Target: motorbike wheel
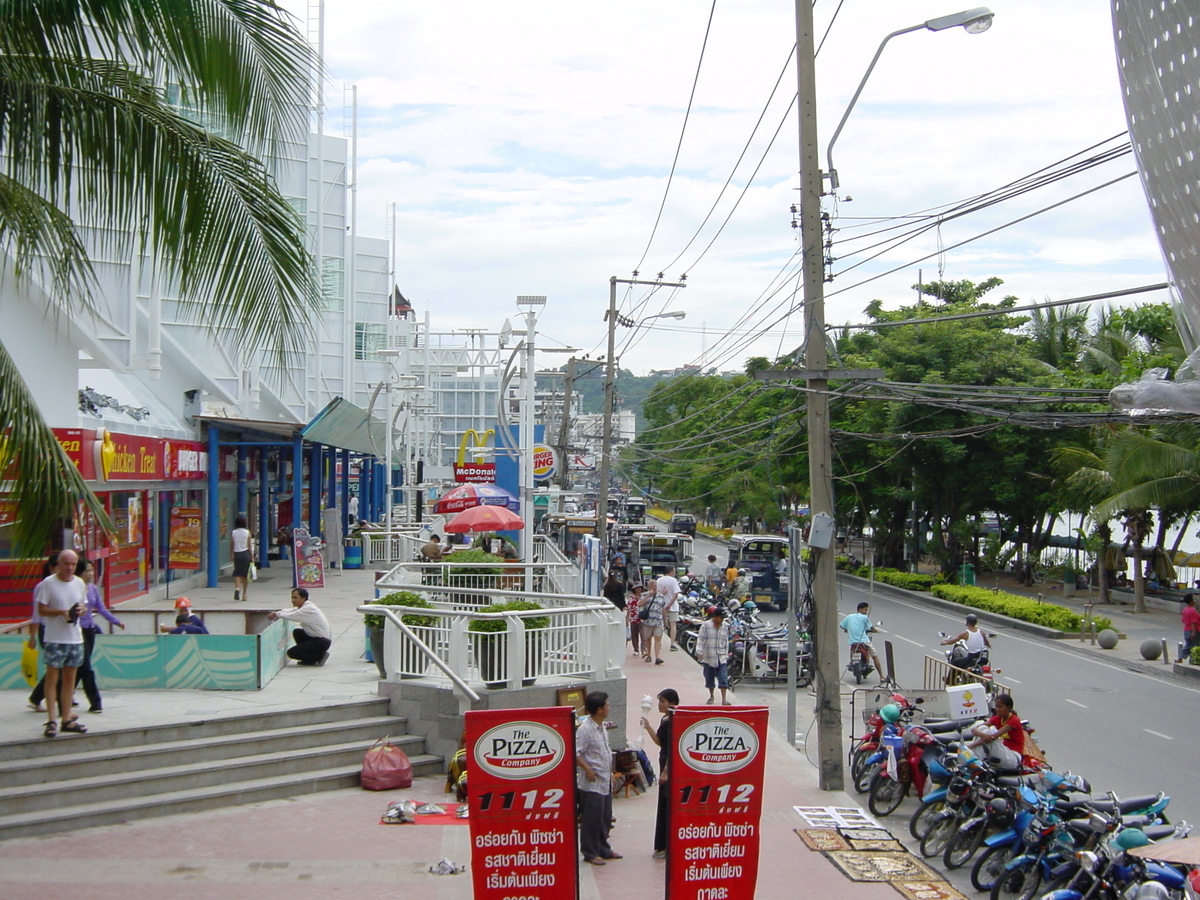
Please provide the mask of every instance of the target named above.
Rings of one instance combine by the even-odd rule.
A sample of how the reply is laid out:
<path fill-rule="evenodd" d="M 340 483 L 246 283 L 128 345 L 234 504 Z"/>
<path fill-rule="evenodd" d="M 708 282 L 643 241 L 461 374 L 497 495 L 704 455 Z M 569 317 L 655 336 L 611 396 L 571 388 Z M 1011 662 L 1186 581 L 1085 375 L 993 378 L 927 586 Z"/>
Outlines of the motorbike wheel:
<path fill-rule="evenodd" d="M 875 775 L 880 771 L 881 765 L 880 761 L 867 765 L 866 763 L 853 781 L 854 790 L 858 793 L 865 793 L 869 791 Z"/>
<path fill-rule="evenodd" d="M 861 684 L 865 674 L 861 666 L 855 663 L 852 668 L 855 678 L 855 684 Z"/>
<path fill-rule="evenodd" d="M 947 869 L 955 869 L 967 864 L 982 844 L 987 831 L 987 820 L 980 820 L 967 831 L 960 830 L 954 834 L 946 845 L 942 861 Z"/>
<path fill-rule="evenodd" d="M 932 819 L 920 843 L 920 852 L 922 856 L 927 858 L 939 855 L 943 853 L 951 839 L 955 834 L 960 821 L 955 813 L 945 810 L 942 814 Z"/>
<path fill-rule="evenodd" d="M 946 811 L 946 803 L 944 799 L 935 802 L 923 803 L 916 810 L 910 820 L 909 831 L 913 838 L 919 841 L 924 838 L 932 821 L 941 813 Z"/>
<path fill-rule="evenodd" d="M 814 671 L 812 666 L 808 664 L 802 663 L 798 670 L 796 681 L 796 687 L 801 688 L 807 687 L 813 682 L 814 676 Z"/>
<path fill-rule="evenodd" d="M 973 887 L 979 892 L 990 892 L 997 879 L 1004 871 L 1007 864 L 1015 855 L 1017 844 L 1016 843 L 987 847 L 978 857 L 972 869 L 970 877 Z"/>
<path fill-rule="evenodd" d="M 999 876 L 991 889 L 990 900 L 1030 900 L 1037 895 L 1042 880 L 1040 869 L 1036 862 L 1031 861 L 1029 864 L 1017 869 L 1008 870 Z"/>
<path fill-rule="evenodd" d="M 882 770 L 873 775 L 869 792 L 868 805 L 872 814 L 881 817 L 886 817 L 897 809 L 907 794 L 909 788 L 909 784 L 903 784 L 887 776 Z"/>
<path fill-rule="evenodd" d="M 851 753 L 849 764 L 850 777 L 852 782 L 856 782 L 866 764 L 867 759 L 876 751 L 874 747 L 864 745 L 857 748 Z"/>

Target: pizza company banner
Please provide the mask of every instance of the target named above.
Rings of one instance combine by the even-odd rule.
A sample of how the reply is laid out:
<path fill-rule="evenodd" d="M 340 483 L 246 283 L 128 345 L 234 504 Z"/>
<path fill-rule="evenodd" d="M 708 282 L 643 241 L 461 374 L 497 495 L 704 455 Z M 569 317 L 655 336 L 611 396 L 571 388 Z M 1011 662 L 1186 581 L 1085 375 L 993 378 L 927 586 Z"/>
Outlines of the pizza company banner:
<path fill-rule="evenodd" d="M 736 900 L 754 896 L 757 879 L 768 710 L 760 707 L 678 707 L 673 716 L 673 745 L 669 765 L 669 809 L 667 899 L 672 900 Z"/>
<path fill-rule="evenodd" d="M 310 589 L 324 588 L 323 558 L 320 551 L 320 540 L 311 538 L 309 532 L 304 529 L 296 529 L 293 533 L 293 557 L 295 586 Z"/>
<path fill-rule="evenodd" d="M 188 507 L 172 506 L 169 525 L 169 569 L 200 569 L 200 551 L 202 510 L 198 507 Z"/>
<path fill-rule="evenodd" d="M 519 709 L 468 711 L 465 715 L 465 737 L 470 773 L 469 814 L 474 900 L 575 900 L 577 895 L 578 857 L 575 806 L 575 712 L 569 707 Z"/>

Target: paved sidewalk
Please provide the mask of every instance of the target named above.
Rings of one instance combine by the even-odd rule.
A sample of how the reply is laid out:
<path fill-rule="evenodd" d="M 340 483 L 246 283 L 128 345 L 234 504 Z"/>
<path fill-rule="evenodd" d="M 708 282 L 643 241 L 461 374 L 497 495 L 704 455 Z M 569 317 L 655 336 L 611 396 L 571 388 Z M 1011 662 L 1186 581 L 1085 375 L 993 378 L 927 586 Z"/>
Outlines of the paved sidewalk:
<path fill-rule="evenodd" d="M 0 892 L 9 900 L 66 896 L 83 900 L 137 900 L 142 897 L 208 900 L 216 895 L 257 900 L 364 897 L 385 886 L 401 886 L 402 896 L 462 900 L 472 896 L 469 875 L 433 876 L 427 868 L 443 858 L 469 863 L 468 830 L 465 826 L 384 826 L 377 823 L 389 802 L 404 797 L 445 802 L 442 777 L 425 777 L 408 790 L 378 793 L 352 789 L 83 830 L 70 834 L 0 842 Z M 373 573 L 348 571 L 313 596 L 331 620 L 335 636 L 330 662 L 323 668 L 286 667 L 262 692 L 106 691 L 104 714 L 83 717 L 93 730 L 245 713 L 254 709 L 318 705 L 376 695 L 375 667 L 362 660 L 362 626 L 353 606 L 373 596 Z M 768 706 L 771 710 L 758 898 L 809 897 L 883 900 L 899 896 L 888 884 L 850 882 L 821 855 L 808 850 L 792 830 L 804 825 L 792 806 L 859 806 L 850 796 L 819 791 L 815 771 L 803 752 L 792 749 L 783 737 L 785 689 L 741 687 L 731 698 L 738 703 Z M 586 900 L 663 897 L 665 864 L 651 858 L 657 788 L 646 793 L 616 800 L 612 846 L 626 857 L 603 868 L 582 867 L 580 897 Z M 667 654 L 661 667 L 627 657 L 629 735 L 638 735 L 642 696 L 673 686 L 686 704 L 701 704 L 707 696 L 698 664 L 681 651 Z M 24 692 L 6 692 L 0 704 L 0 734 L 39 732 L 41 717 L 26 709 Z M 285 568 L 268 570 L 252 590 L 250 606 L 268 609 L 286 605 L 289 584 Z M 233 608 L 232 588 L 187 592 L 198 609 Z M 811 722 L 811 695 L 799 692 L 799 732 L 804 735 Z"/>

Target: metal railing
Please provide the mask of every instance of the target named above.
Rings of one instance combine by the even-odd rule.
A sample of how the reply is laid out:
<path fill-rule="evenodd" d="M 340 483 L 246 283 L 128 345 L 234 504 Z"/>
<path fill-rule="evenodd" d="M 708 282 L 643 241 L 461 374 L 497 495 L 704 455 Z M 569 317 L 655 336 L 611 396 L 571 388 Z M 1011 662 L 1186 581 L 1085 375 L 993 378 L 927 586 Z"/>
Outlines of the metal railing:
<path fill-rule="evenodd" d="M 468 588 L 483 591 L 513 591 L 534 594 L 551 594 L 579 596 L 578 592 L 572 589 L 578 582 L 579 571 L 569 564 L 559 563 L 523 563 L 512 561 L 491 564 L 485 563 L 455 563 L 452 555 L 441 562 L 402 562 L 394 566 L 376 585 L 380 589 L 389 588 L 402 583 L 456 589 L 446 593 L 451 597 L 459 596 L 458 602 L 464 609 L 491 603 L 485 598 L 483 602 L 473 595 L 456 595 L 457 588 Z"/>
<path fill-rule="evenodd" d="M 363 565 L 368 566 L 393 563 L 415 559 L 419 554 L 419 549 L 425 541 L 420 538 L 415 530 L 366 531 L 362 532 L 357 536 L 362 539 L 363 555 Z"/>
<path fill-rule="evenodd" d="M 392 582 L 387 589 L 410 591 L 430 602 L 434 608 L 363 605 L 358 610 L 365 613 L 391 612 L 386 621 L 384 639 L 384 665 L 388 679 L 421 678 L 483 684 L 492 689 L 528 686 L 539 678 L 592 679 L 619 677 L 624 656 L 624 622 L 622 614 L 606 601 L 580 596 Z M 479 611 L 484 606 L 504 600 L 530 600 L 540 605 L 539 609 L 484 613 Z M 399 620 L 406 616 L 416 617 L 406 626 Z"/>
<path fill-rule="evenodd" d="M 948 687 L 965 684 L 982 683 L 990 696 L 1000 693 L 1011 693 L 1011 688 L 999 682 L 992 676 L 982 676 L 974 672 L 953 666 L 943 659 L 928 654 L 924 657 L 923 690 L 943 690 Z"/>

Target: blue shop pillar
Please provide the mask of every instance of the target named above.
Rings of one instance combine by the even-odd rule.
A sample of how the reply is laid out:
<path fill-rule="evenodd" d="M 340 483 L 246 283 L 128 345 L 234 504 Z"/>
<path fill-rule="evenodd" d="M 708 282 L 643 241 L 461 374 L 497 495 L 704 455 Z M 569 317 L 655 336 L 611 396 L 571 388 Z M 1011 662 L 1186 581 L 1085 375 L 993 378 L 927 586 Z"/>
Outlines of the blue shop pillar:
<path fill-rule="evenodd" d="M 257 564 L 259 568 L 266 568 L 270 566 L 269 551 L 271 544 L 271 538 L 269 518 L 270 506 L 270 483 L 268 467 L 268 452 L 264 449 L 258 452 L 259 496 L 259 509 L 258 513 L 259 533 L 259 560 Z"/>
<path fill-rule="evenodd" d="M 323 488 L 322 481 L 322 446 L 318 444 L 312 444 L 309 456 L 310 475 L 309 482 L 309 523 L 308 530 L 311 535 L 316 535 L 320 533 L 320 518 L 321 496 Z"/>
<path fill-rule="evenodd" d="M 208 461 L 206 498 L 207 504 L 205 552 L 206 586 L 210 588 L 218 587 L 219 563 L 219 482 L 220 466 L 219 443 L 219 430 L 210 426 L 208 430 L 208 448 L 207 457 Z"/>

